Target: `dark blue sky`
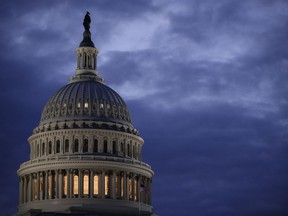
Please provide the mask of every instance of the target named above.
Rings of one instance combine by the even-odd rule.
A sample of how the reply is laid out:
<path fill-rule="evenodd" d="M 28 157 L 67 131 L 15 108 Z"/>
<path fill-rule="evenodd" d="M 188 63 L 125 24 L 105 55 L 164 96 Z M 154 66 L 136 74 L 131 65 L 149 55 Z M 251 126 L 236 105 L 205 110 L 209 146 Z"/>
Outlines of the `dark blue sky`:
<path fill-rule="evenodd" d="M 18 201 L 18 180 L 16 172 L 20 164 L 29 159 L 29 147 L 27 139 L 38 124 L 43 107 L 51 95 L 68 82 L 69 77 L 73 76 L 76 66 L 75 49 L 82 39 L 83 28 L 82 21 L 87 9 L 91 14 L 91 30 L 94 43 L 99 50 L 98 67 L 100 76 L 105 78 L 107 84 L 119 93 L 127 103 L 135 126 L 140 132 L 145 141 L 143 159 L 150 164 L 155 172 L 153 183 L 153 205 L 159 216 L 244 216 L 288 216 L 288 73 L 288 1 L 284 0 L 154 0 L 109 0 L 61 1 L 51 0 L 17 1 L 0 1 L 0 54 L 1 144 L 0 159 L 1 171 L 0 216 L 15 214 Z"/>

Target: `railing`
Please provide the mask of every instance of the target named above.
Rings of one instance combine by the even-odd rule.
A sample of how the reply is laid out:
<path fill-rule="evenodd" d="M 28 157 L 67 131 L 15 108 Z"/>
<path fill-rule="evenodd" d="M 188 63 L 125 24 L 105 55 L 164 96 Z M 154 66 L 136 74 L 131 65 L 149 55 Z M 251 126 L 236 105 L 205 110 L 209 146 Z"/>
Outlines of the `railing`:
<path fill-rule="evenodd" d="M 68 161 L 79 160 L 102 161 L 121 162 L 119 163 L 133 164 L 146 167 L 150 169 L 151 169 L 151 166 L 145 163 L 138 160 L 126 158 L 116 157 L 107 156 L 91 155 L 59 155 L 57 156 L 49 156 L 44 158 L 40 158 L 32 160 L 30 160 L 21 164 L 20 167 L 21 168 L 27 165 L 38 164 L 36 163 L 55 161 Z"/>

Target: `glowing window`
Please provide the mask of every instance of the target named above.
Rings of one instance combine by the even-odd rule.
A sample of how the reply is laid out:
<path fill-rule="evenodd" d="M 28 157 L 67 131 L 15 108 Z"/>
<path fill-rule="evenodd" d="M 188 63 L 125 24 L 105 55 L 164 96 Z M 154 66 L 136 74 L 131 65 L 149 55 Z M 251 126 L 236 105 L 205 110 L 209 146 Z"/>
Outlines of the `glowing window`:
<path fill-rule="evenodd" d="M 85 174 L 83 180 L 83 193 L 84 195 L 88 195 L 89 193 L 89 175 L 87 174 Z"/>
<path fill-rule="evenodd" d="M 77 104 L 77 108 L 79 108 L 80 110 L 81 104 L 79 101 Z"/>
<path fill-rule="evenodd" d="M 105 175 L 105 182 L 104 186 L 105 186 L 104 190 L 105 192 L 105 196 L 108 196 L 109 194 L 109 175 Z"/>
<path fill-rule="evenodd" d="M 32 200 L 36 200 L 37 198 L 37 179 L 33 178 L 32 181 Z"/>
<path fill-rule="evenodd" d="M 63 176 L 63 195 L 67 196 L 68 181 L 67 180 L 67 174 Z"/>
<path fill-rule="evenodd" d="M 132 183 L 132 179 L 133 178 L 129 177 L 129 199 L 132 199 L 133 198 L 132 191 L 133 184 Z"/>
<path fill-rule="evenodd" d="M 104 108 L 104 104 L 102 102 L 100 105 L 100 109 L 103 109 Z"/>
<path fill-rule="evenodd" d="M 88 106 L 88 102 L 85 102 L 84 104 L 84 108 L 87 109 L 88 109 L 89 105 Z"/>
<path fill-rule="evenodd" d="M 99 177 L 100 176 L 96 175 L 94 177 L 94 189 L 93 193 L 94 195 L 98 195 L 99 193 Z"/>
<path fill-rule="evenodd" d="M 76 175 L 74 175 L 73 180 L 73 193 L 74 195 L 78 195 L 78 176 Z"/>

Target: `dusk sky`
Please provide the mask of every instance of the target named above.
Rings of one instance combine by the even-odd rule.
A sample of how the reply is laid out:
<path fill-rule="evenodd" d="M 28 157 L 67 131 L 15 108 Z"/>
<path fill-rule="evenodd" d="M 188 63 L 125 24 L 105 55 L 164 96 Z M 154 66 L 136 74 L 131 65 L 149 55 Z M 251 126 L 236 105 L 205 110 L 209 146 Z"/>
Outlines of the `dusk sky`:
<path fill-rule="evenodd" d="M 29 159 L 29 146 L 27 139 L 38 124 L 42 110 L 48 99 L 74 75 L 76 67 L 76 49 L 81 41 L 84 29 L 82 23 L 87 10 L 91 13 L 91 29 L 93 43 L 99 49 L 98 62 L 99 75 L 105 79 L 106 84 L 120 94 L 127 104 L 134 124 L 145 141 L 142 160 L 151 165 L 155 173 L 153 180 L 153 205 L 155 212 L 161 216 L 288 216 L 288 26 L 288 0 L 124 0 L 86 0 L 80 1 L 36 0 L 30 1 L 2 0 L 0 6 L 0 56 L 1 142 L 0 161 L 1 169 L 0 216 L 11 215 L 17 211 L 18 199 L 18 183 L 17 170 L 21 164 Z"/>

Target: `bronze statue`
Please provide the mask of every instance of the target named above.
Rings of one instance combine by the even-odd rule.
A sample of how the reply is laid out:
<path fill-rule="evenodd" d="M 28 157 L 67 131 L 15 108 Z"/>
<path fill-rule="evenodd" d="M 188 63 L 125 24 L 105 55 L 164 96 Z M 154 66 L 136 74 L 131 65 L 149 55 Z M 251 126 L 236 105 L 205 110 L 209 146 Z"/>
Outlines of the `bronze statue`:
<path fill-rule="evenodd" d="M 84 19 L 83 24 L 83 25 L 86 31 L 87 29 L 89 32 L 91 20 L 90 18 L 90 14 L 87 10 L 87 12 Z"/>

